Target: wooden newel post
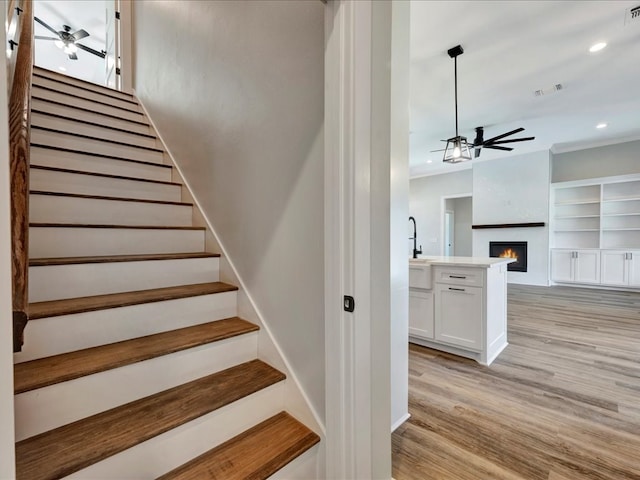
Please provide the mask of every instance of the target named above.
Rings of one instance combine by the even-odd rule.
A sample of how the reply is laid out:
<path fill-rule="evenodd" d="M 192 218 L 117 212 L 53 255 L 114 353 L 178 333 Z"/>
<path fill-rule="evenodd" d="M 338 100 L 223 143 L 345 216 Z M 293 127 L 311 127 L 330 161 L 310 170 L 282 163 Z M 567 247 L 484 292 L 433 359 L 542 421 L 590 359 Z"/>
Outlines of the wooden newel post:
<path fill-rule="evenodd" d="M 13 320 L 13 335 L 14 351 L 20 351 L 23 343 L 23 334 L 28 318 L 28 243 L 29 223 L 28 214 L 29 182 L 30 102 L 31 80 L 33 61 L 33 13 L 31 0 L 23 0 L 20 18 L 21 28 L 12 86 L 9 102 L 9 125 L 11 204 L 12 260 L 12 278 Z"/>

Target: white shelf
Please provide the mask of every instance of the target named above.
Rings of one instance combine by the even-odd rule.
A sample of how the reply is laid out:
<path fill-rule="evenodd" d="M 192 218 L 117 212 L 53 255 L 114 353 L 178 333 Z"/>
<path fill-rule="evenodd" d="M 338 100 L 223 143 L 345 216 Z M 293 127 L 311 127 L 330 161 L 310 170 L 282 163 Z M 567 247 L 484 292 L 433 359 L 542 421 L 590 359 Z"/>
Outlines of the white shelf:
<path fill-rule="evenodd" d="M 575 249 L 586 248 L 607 249 L 611 248 L 640 249 L 640 174 L 623 178 L 619 177 L 602 178 L 552 186 L 552 207 L 551 244 L 552 248 L 564 248 Z"/>

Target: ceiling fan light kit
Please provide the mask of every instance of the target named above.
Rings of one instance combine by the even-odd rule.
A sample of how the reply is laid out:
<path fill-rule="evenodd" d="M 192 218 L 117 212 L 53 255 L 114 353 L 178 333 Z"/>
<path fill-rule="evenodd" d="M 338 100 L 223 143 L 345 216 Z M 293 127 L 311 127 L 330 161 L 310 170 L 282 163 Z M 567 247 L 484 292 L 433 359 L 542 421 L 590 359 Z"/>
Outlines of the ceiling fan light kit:
<path fill-rule="evenodd" d="M 448 50 L 447 54 L 454 59 L 454 71 L 455 93 L 455 137 L 448 139 L 443 158 L 443 162 L 450 163 L 457 163 L 471 160 L 471 155 L 468 143 L 466 137 L 460 136 L 458 132 L 457 83 L 457 57 L 465 52 L 460 45 L 458 45 Z"/>
<path fill-rule="evenodd" d="M 454 70 L 455 124 L 455 136 L 448 139 L 444 153 L 443 162 L 448 163 L 458 163 L 471 160 L 472 158 L 470 148 L 474 149 L 476 158 L 480 156 L 481 150 L 483 148 L 506 151 L 512 151 L 513 148 L 504 146 L 504 144 L 534 140 L 536 137 L 528 137 L 507 139 L 507 137 L 525 130 L 521 127 L 485 140 L 483 127 L 476 127 L 476 137 L 470 146 L 465 136 L 459 136 L 458 127 L 457 74 L 457 57 L 465 52 L 459 44 L 447 51 L 449 57 L 454 59 Z M 563 87 L 559 84 L 555 86 L 558 91 Z"/>

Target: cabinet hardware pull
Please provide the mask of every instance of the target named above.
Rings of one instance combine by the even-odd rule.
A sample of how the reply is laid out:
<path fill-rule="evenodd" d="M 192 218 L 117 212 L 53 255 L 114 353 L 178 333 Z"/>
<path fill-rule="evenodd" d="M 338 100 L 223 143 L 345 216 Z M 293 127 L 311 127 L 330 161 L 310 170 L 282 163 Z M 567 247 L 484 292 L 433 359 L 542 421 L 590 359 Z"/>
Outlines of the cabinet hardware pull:
<path fill-rule="evenodd" d="M 466 279 L 466 276 L 461 276 L 449 275 L 449 278 L 460 279 Z"/>
<path fill-rule="evenodd" d="M 457 288 L 449 287 L 449 290 L 460 291 L 464 292 L 466 290 L 462 288 Z"/>

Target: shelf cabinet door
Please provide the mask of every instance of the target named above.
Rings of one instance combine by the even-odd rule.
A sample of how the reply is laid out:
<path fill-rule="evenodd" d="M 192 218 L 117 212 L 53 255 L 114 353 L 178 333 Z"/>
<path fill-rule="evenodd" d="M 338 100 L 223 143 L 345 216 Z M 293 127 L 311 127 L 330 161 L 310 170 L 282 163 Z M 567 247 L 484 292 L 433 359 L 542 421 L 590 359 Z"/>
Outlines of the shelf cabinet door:
<path fill-rule="evenodd" d="M 418 291 L 410 289 L 409 292 L 409 335 L 422 338 L 430 339 L 434 339 L 434 309 L 433 292 L 429 291 Z"/>
<path fill-rule="evenodd" d="M 471 350 L 482 351 L 483 313 L 483 287 L 458 286 L 443 284 L 436 284 L 435 291 L 435 340 L 458 346 Z"/>
<path fill-rule="evenodd" d="M 629 284 L 627 260 L 628 253 L 624 251 L 605 251 L 607 250 L 601 252 L 601 283 L 606 285 L 625 286 Z"/>
<path fill-rule="evenodd" d="M 586 250 L 577 250 L 574 260 L 574 281 L 581 283 L 593 283 L 595 284 L 600 283 L 600 251 Z"/>
<path fill-rule="evenodd" d="M 573 250 L 553 249 L 551 253 L 551 276 L 553 281 L 560 282 L 570 282 L 574 281 L 573 270 L 573 258 L 574 252 Z"/>
<path fill-rule="evenodd" d="M 629 256 L 627 261 L 628 271 L 629 286 L 634 287 L 640 287 L 640 251 L 630 251 Z"/>

